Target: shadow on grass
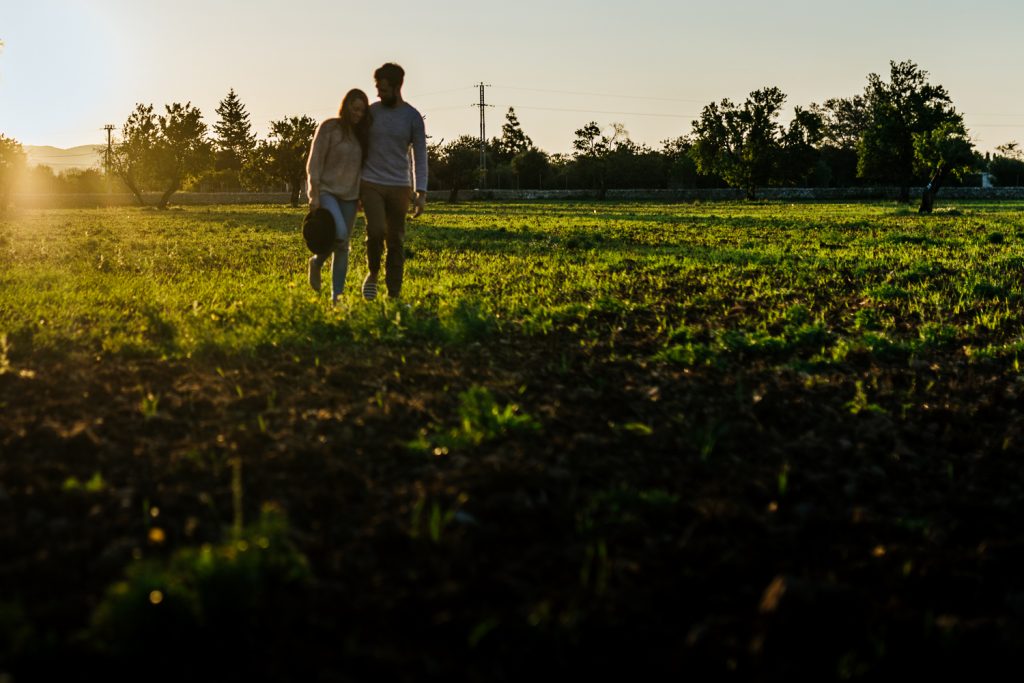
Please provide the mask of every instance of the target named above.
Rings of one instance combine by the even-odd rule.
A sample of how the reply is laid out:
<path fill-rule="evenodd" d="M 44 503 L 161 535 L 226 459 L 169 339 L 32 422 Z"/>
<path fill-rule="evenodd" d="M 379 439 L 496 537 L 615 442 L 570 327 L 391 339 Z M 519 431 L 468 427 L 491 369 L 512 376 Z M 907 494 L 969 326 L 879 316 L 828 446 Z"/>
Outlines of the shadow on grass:
<path fill-rule="evenodd" d="M 633 259 L 654 256 L 674 255 L 680 259 L 713 265 L 739 265 L 777 266 L 786 269 L 835 266 L 836 258 L 783 250 L 788 245 L 779 245 L 766 254 L 764 247 L 750 248 L 735 246 L 712 246 L 683 242 L 656 244 L 623 236 L 611 236 L 584 229 L 570 229 L 555 233 L 521 229 L 487 228 L 469 230 L 425 225 L 417 234 L 415 246 L 419 249 L 427 248 L 469 251 L 485 254 L 513 254 L 521 256 L 534 254 L 539 258 L 549 258 L 553 250 L 560 251 L 564 258 L 597 258 L 611 261 L 627 258 Z M 805 246 L 799 243 L 789 247 Z"/>

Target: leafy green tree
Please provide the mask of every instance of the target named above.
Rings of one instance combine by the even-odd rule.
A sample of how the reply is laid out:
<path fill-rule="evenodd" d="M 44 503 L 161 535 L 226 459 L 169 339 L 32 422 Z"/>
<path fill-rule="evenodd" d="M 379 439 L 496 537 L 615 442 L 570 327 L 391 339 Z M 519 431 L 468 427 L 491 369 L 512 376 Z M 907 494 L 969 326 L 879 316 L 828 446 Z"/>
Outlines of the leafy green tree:
<path fill-rule="evenodd" d="M 961 175 L 972 168 L 975 160 L 973 146 L 962 123 L 947 121 L 938 125 L 935 129 L 914 134 L 915 163 L 920 171 L 930 174 L 930 179 L 923 193 L 919 213 L 926 214 L 932 212 L 935 198 L 939 190 L 950 175 Z"/>
<path fill-rule="evenodd" d="M 121 142 L 112 146 L 109 170 L 124 183 L 136 198 L 140 205 L 145 205 L 142 191 L 152 185 L 155 174 L 159 132 L 157 118 L 152 105 L 144 105 L 140 103 L 134 109 L 121 129 Z"/>
<path fill-rule="evenodd" d="M 61 174 L 65 185 L 69 192 L 82 194 L 86 193 L 91 194 L 98 194 L 106 191 L 106 185 L 103 173 L 99 169 L 93 168 L 87 169 L 71 169 L 66 171 Z"/>
<path fill-rule="evenodd" d="M 70 193 L 77 194 L 98 194 L 107 192 L 107 181 L 102 171 L 96 168 L 83 169 L 75 168 L 64 170 L 55 176 L 49 167 L 38 166 L 33 170 L 46 169 L 46 171 L 39 173 L 33 180 L 39 179 L 49 184 L 49 191 L 53 193 L 66 194 Z"/>
<path fill-rule="evenodd" d="M 525 189 L 542 189 L 550 170 L 549 156 L 543 151 L 531 145 L 517 154 L 512 160 L 512 166 L 519 182 L 521 187 Z"/>
<path fill-rule="evenodd" d="M 660 153 L 664 166 L 667 187 L 678 188 L 694 188 L 697 184 L 697 167 L 691 155 L 693 144 L 691 137 L 683 135 L 672 139 L 662 140 Z"/>
<path fill-rule="evenodd" d="M 889 82 L 874 73 L 869 75 L 864 97 L 869 120 L 858 142 L 858 175 L 863 178 L 897 185 L 900 189 L 900 201 L 909 203 L 909 188 L 915 177 L 915 135 L 929 133 L 945 123 L 963 127 L 963 117 L 956 112 L 944 87 L 930 84 L 927 79 L 928 74 L 911 61 L 897 62 L 891 61 Z"/>
<path fill-rule="evenodd" d="M 200 110 L 189 103 L 184 104 L 175 103 L 165 106 L 165 114 L 157 116 L 152 105 L 137 104 L 122 128 L 122 141 L 112 148 L 110 169 L 135 196 L 140 205 L 145 205 L 143 190 L 156 189 L 162 192 L 156 207 L 166 208 L 171 197 L 190 178 L 209 168 L 212 162 L 212 146 L 206 136 L 207 130 Z"/>
<path fill-rule="evenodd" d="M 821 144 L 855 152 L 860 139 L 870 123 L 870 114 L 865 97 L 858 95 L 847 98 L 830 98 L 821 105 L 812 104 L 809 109 L 821 117 Z"/>
<path fill-rule="evenodd" d="M 245 160 L 238 176 L 241 188 L 247 191 L 257 192 L 280 191 L 282 186 L 286 186 L 285 182 L 276 180 L 270 173 L 270 159 L 269 144 L 265 141 L 258 140 L 250 154 Z M 206 181 L 203 177 L 200 182 Z"/>
<path fill-rule="evenodd" d="M 500 189 L 504 187 L 513 187 L 517 186 L 516 170 L 512 162 L 517 154 L 531 145 L 530 139 L 523 131 L 513 108 L 510 107 L 506 115 L 506 120 L 502 127 L 500 136 L 494 137 L 487 141 L 484 148 L 487 176 L 481 187 L 492 187 Z M 478 147 L 477 165 L 479 170 L 479 145 Z"/>
<path fill-rule="evenodd" d="M 778 179 L 791 185 L 802 186 L 812 186 L 820 184 L 815 180 L 820 174 L 816 173 L 821 155 L 818 147 L 822 140 L 824 123 L 822 115 L 812 109 L 805 109 L 799 106 L 794 108 L 794 115 L 781 138 L 781 153 Z"/>
<path fill-rule="evenodd" d="M 610 150 L 610 142 L 608 138 L 602 135 L 600 126 L 594 121 L 575 131 L 576 138 L 573 143 L 574 155 L 574 163 L 579 174 L 590 187 L 599 191 L 599 198 L 603 198 L 606 192 L 607 156 Z"/>
<path fill-rule="evenodd" d="M 229 170 L 239 172 L 255 147 L 256 138 L 252 131 L 249 115 L 234 90 L 230 89 L 228 94 L 219 104 L 217 110 L 218 120 L 213 127 L 216 152 L 215 167 L 217 171 Z"/>
<path fill-rule="evenodd" d="M 612 123 L 610 134 L 603 134 L 599 125 L 592 120 L 582 128 L 575 131 L 576 138 L 573 143 L 576 170 L 586 186 L 598 190 L 598 199 L 604 199 L 608 186 L 610 155 L 617 145 L 628 138 L 628 133 L 622 123 Z"/>
<path fill-rule="evenodd" d="M 166 208 L 170 197 L 179 190 L 187 179 L 198 175 L 211 166 L 213 161 L 213 147 L 207 136 L 207 126 L 202 120 L 201 111 L 189 103 L 183 105 L 175 103 L 165 106 L 166 114 L 158 117 L 158 128 L 156 166 L 156 173 L 163 190 L 157 206 L 161 209 Z"/>
<path fill-rule="evenodd" d="M 785 96 L 777 87 L 767 87 L 751 93 L 741 107 L 724 98 L 719 105 L 713 102 L 705 107 L 699 120 L 693 122 L 694 142 L 691 153 L 701 173 L 718 175 L 731 186 L 742 188 L 748 200 L 755 198 L 757 188 L 766 184 L 773 178 L 781 156 L 783 129 L 777 121 Z"/>
<path fill-rule="evenodd" d="M 634 143 L 623 130 L 623 134 L 612 144 L 608 157 L 608 187 L 626 189 L 653 188 L 665 188 L 666 178 L 664 161 L 660 154 L 646 145 Z"/>
<path fill-rule="evenodd" d="M 25 170 L 26 156 L 22 145 L 15 140 L 0 133 L 0 210 L 5 209 L 9 201 L 10 194 L 18 176 Z"/>
<path fill-rule="evenodd" d="M 558 189 L 580 188 L 579 171 L 576 160 L 573 156 L 562 153 L 557 153 L 549 156 L 549 177 L 552 187 Z"/>
<path fill-rule="evenodd" d="M 24 173 L 24 182 L 25 186 L 29 192 L 40 194 L 55 194 L 61 192 L 61 186 L 59 178 L 49 165 L 39 164 L 29 169 Z"/>
<path fill-rule="evenodd" d="M 1024 151 L 1016 141 L 1010 141 L 996 147 L 996 152 L 1001 156 L 1018 160 L 1024 160 Z"/>
<path fill-rule="evenodd" d="M 859 180 L 857 172 L 858 156 L 857 150 L 859 142 L 870 120 L 870 114 L 864 97 L 859 94 L 849 98 L 830 98 L 821 105 L 811 103 L 810 110 L 820 116 L 822 121 L 821 138 L 818 148 L 819 165 L 826 167 L 831 182 L 838 186 L 850 186 L 856 184 Z"/>
<path fill-rule="evenodd" d="M 556 185 L 597 189 L 599 198 L 604 198 L 608 189 L 615 188 L 633 189 L 643 187 L 658 188 L 665 187 L 667 175 L 665 159 L 662 153 L 642 144 L 633 142 L 623 124 L 613 122 L 605 132 L 595 121 L 576 131 L 576 137 L 573 144 L 575 152 L 569 165 L 564 158 L 556 156 L 548 159 L 556 177 Z"/>
<path fill-rule="evenodd" d="M 1012 141 L 996 147 L 996 151 L 988 165 L 988 170 L 994 177 L 995 184 L 1002 186 L 1020 186 L 1024 176 L 1024 153 L 1017 142 Z"/>
<path fill-rule="evenodd" d="M 449 190 L 449 201 L 454 202 L 457 198 L 458 192 L 471 186 L 478 177 L 479 165 L 479 138 L 467 135 L 463 135 L 445 145 L 438 147 L 436 155 L 431 156 L 432 167 L 431 173 L 443 187 Z"/>
<path fill-rule="evenodd" d="M 515 171 L 512 165 L 512 157 L 506 156 L 501 150 L 501 137 L 494 137 L 485 143 L 484 149 L 486 161 L 486 181 L 480 187 L 494 188 L 498 189 L 514 187 L 514 182 Z M 479 139 L 476 137 L 478 146 L 477 157 L 477 165 L 478 169 L 477 180 L 480 180 L 479 167 Z M 510 177 L 514 180 L 509 181 Z"/>
<path fill-rule="evenodd" d="M 430 161 L 430 171 L 429 176 L 428 189 L 436 191 L 442 188 L 436 174 L 437 161 L 441 155 L 441 150 L 444 143 L 443 137 L 440 141 L 432 141 L 428 138 L 427 145 L 427 154 Z"/>
<path fill-rule="evenodd" d="M 492 138 L 486 148 L 489 175 L 497 187 L 502 187 L 501 177 L 515 176 L 515 186 L 519 186 L 518 170 L 513 162 L 516 156 L 524 152 L 532 147 L 532 141 L 523 131 L 515 111 L 511 106 L 506 113 L 506 120 L 502 127 L 502 133 L 500 137 Z"/>
<path fill-rule="evenodd" d="M 250 171 L 251 176 L 284 183 L 290 193 L 290 204 L 296 207 L 304 184 L 306 172 L 306 162 L 317 124 L 313 118 L 304 115 L 288 117 L 277 121 L 271 121 L 269 140 L 260 143 L 252 161 Z"/>

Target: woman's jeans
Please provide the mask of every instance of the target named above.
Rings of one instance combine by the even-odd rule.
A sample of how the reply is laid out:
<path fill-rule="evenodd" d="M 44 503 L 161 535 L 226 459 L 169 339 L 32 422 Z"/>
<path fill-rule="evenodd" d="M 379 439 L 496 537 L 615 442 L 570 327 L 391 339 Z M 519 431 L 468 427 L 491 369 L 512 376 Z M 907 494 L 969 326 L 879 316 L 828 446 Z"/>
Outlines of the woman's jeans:
<path fill-rule="evenodd" d="M 343 292 L 348 268 L 350 241 L 351 231 L 354 223 L 357 205 L 357 200 L 343 200 L 328 192 L 320 192 L 320 206 L 330 212 L 334 220 L 336 228 L 336 240 L 333 251 L 332 270 L 332 298 L 337 300 Z M 326 255 L 316 255 L 314 259 L 314 267 L 321 268 L 326 260 Z"/>

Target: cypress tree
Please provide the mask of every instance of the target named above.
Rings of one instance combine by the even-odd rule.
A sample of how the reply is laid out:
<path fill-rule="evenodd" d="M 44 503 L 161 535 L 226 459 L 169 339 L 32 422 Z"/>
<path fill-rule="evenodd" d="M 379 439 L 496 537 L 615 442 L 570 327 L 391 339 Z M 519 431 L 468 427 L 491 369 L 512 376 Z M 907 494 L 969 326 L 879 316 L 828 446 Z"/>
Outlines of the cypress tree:
<path fill-rule="evenodd" d="M 255 136 L 252 132 L 248 113 L 232 88 L 216 109 L 219 119 L 213 127 L 217 149 L 217 169 L 225 169 L 240 170 L 255 147 Z"/>
<path fill-rule="evenodd" d="M 504 158 L 510 159 L 532 147 L 532 141 L 523 131 L 517 116 L 514 111 L 514 108 L 510 107 L 506 115 L 506 121 L 502 127 L 502 136 L 499 142 L 499 148 L 500 152 Z"/>

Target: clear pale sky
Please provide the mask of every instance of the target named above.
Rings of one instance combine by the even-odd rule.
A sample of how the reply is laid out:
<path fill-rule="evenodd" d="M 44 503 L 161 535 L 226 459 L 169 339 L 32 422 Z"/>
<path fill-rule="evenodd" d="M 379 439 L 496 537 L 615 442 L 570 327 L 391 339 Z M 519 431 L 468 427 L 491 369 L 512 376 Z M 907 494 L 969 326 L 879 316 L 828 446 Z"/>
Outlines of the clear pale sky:
<path fill-rule="evenodd" d="M 1018 0 L 993 0 L 974 6 L 961 0 L 866 0 L 847 2 L 793 0 L 671 3 L 653 0 L 521 0 L 502 4 L 459 0 L 355 2 L 332 0 L 227 2 L 219 0 L 0 0 L 0 132 L 27 145 L 71 146 L 105 142 L 104 124 L 122 125 L 136 103 L 193 102 L 212 125 L 217 104 L 233 87 L 248 110 L 257 135 L 265 135 L 268 121 L 290 115 L 332 116 L 345 90 L 360 86 L 374 99 L 372 71 L 384 61 L 397 61 L 408 71 L 403 95 L 426 116 L 427 133 L 436 141 L 479 132 L 476 82 L 488 82 L 488 137 L 498 134 L 507 108 L 514 105 L 525 132 L 548 152 L 569 152 L 576 129 L 593 119 L 602 125 L 623 122 L 634 140 L 657 147 L 662 140 L 687 133 L 704 104 L 727 97 L 741 101 L 751 90 L 774 84 L 789 96 L 785 108 L 861 92 L 870 72 L 887 74 L 889 60 L 912 59 L 949 90 L 980 149 L 988 150 L 1011 139 L 1024 142 L 1024 92 L 1019 74 L 1024 70 L 1024 4 Z"/>

